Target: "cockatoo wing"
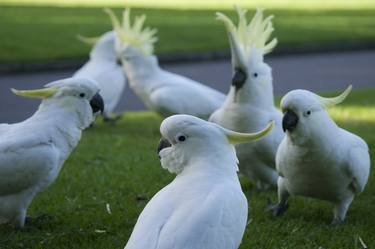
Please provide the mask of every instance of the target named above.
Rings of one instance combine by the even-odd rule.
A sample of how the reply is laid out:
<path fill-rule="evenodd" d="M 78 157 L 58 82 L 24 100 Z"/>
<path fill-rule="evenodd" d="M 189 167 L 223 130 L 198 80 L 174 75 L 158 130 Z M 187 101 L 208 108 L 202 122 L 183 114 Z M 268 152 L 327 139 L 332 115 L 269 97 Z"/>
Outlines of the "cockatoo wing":
<path fill-rule="evenodd" d="M 59 154 L 57 149 L 51 142 L 45 141 L 46 142 L 29 139 L 24 139 L 20 138 L 21 140 L 0 141 L 0 195 L 10 195 L 35 186 L 41 186 L 46 185 L 50 182 L 42 182 L 44 181 L 48 181 L 48 175 L 55 173 L 52 171 L 58 167 L 58 158 Z"/>
<path fill-rule="evenodd" d="M 349 153 L 347 155 L 347 159 L 346 170 L 350 177 L 353 178 L 352 187 L 356 194 L 362 192 L 367 182 L 369 176 L 370 166 L 370 160 L 368 146 L 361 138 L 357 137 L 355 146 L 349 149 Z"/>
<path fill-rule="evenodd" d="M 234 192 L 220 188 L 208 194 L 203 202 L 198 203 L 194 202 L 187 205 L 185 203 L 175 210 L 161 229 L 158 241 L 157 249 L 189 249 L 193 248 L 208 249 L 237 249 L 240 245 L 247 221 L 247 202 L 242 192 L 238 191 Z"/>
<path fill-rule="evenodd" d="M 104 60 L 90 60 L 72 76 L 82 78 L 88 78 L 92 79 L 96 81 L 100 89 L 100 94 L 104 100 L 105 106 L 105 113 L 109 114 L 112 113 L 120 100 L 121 97 L 126 86 L 126 79 L 122 67 L 113 62 Z"/>
<path fill-rule="evenodd" d="M 152 104 L 157 110 L 159 112 L 166 116 L 173 114 L 188 114 L 204 118 L 208 118 L 211 113 L 221 106 L 225 99 L 225 95 L 213 89 L 181 76 L 167 73 L 165 73 L 163 79 L 163 83 L 162 83 L 152 91 L 150 98 Z"/>

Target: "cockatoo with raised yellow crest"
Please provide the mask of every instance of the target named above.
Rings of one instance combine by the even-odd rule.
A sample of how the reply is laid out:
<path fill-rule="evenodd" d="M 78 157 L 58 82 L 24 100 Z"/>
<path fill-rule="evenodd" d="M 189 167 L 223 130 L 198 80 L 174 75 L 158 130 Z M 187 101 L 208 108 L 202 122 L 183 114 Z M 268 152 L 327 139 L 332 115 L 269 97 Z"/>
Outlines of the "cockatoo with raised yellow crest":
<path fill-rule="evenodd" d="M 117 55 L 115 48 L 115 35 L 114 31 L 109 31 L 97 38 L 88 38 L 80 36 L 78 38 L 82 41 L 93 46 L 91 51 L 89 60 L 78 70 L 74 73 L 73 77 L 82 78 L 89 78 L 95 80 L 100 88 L 100 92 L 105 104 L 105 109 L 103 113 L 104 121 L 116 120 L 116 118 L 113 114 L 123 94 L 127 84 L 125 73 L 122 68 L 120 60 Z"/>
<path fill-rule="evenodd" d="M 240 245 L 247 221 L 248 206 L 246 198 L 242 191 L 237 174 L 237 158 L 233 144 L 248 142 L 263 138 L 272 128 L 272 122 L 259 131 L 251 134 L 238 133 L 223 128 L 216 124 L 188 115 L 174 115 L 164 120 L 161 125 L 160 130 L 162 137 L 159 143 L 157 151 L 160 158 L 162 167 L 173 173 L 177 174 L 176 178 L 153 197 L 143 210 L 124 249 L 149 249 L 153 248 L 172 249 L 181 249 L 185 248 L 194 249 L 237 249 Z"/>
<path fill-rule="evenodd" d="M 271 51 L 276 46 L 277 42 L 275 38 L 269 42 L 268 41 L 273 30 L 272 19 L 273 16 L 263 17 L 263 9 L 257 9 L 256 13 L 252 20 L 248 23 L 246 19 L 246 11 L 236 7 L 239 18 L 239 22 L 237 28 L 228 17 L 221 13 L 217 13 L 217 20 L 222 21 L 227 29 L 231 50 L 233 73 L 232 84 L 223 105 L 211 115 L 209 120 L 226 128 L 240 132 L 254 132 L 265 126 L 271 120 L 275 120 L 275 127 L 268 137 L 254 143 L 241 144 L 236 146 L 237 155 L 239 159 L 240 172 L 249 178 L 256 179 L 258 188 L 264 188 L 270 185 L 276 186 L 278 177 L 275 167 L 275 157 L 277 149 L 284 135 L 281 126 L 281 112 L 274 107 L 274 100 L 271 69 L 263 60 L 263 56 Z"/>
<path fill-rule="evenodd" d="M 220 107 L 225 98 L 225 95 L 207 86 L 182 76 L 168 72 L 159 67 L 157 58 L 153 53 L 154 43 L 158 40 L 155 36 L 157 29 L 143 28 L 146 15 L 136 16 L 133 26 L 130 22 L 130 9 L 125 10 L 123 14 L 123 21 L 122 25 L 111 10 L 106 9 L 112 21 L 117 37 L 117 51 L 128 79 L 129 86 L 143 102 L 147 107 L 165 117 L 175 114 L 188 114 L 207 119 L 213 111 Z"/>
<path fill-rule="evenodd" d="M 276 159 L 276 166 L 279 173 L 278 184 L 278 193 L 279 203 L 271 208 L 274 215 L 281 215 L 288 206 L 287 200 L 290 195 L 301 195 L 331 202 L 334 204 L 334 216 L 332 224 L 336 225 L 344 221 L 348 209 L 353 200 L 355 195 L 363 191 L 369 177 L 370 165 L 369 149 L 365 141 L 359 137 L 337 126 L 325 109 L 342 102 L 351 91 L 350 85 L 340 96 L 332 98 L 325 98 L 305 90 L 294 90 L 288 93 L 282 98 L 281 107 L 284 114 L 282 123 L 286 134 L 278 149 Z"/>
<path fill-rule="evenodd" d="M 24 227 L 27 209 L 36 194 L 43 190 L 56 179 L 64 163 L 81 138 L 81 132 L 94 121 L 94 113 L 104 110 L 103 101 L 99 93 L 99 89 L 93 81 L 88 79 L 68 78 L 47 84 L 44 89 L 32 90 L 12 90 L 16 95 L 43 99 L 38 109 L 31 117 L 20 123 L 0 125 L 0 223 L 10 223 L 19 228 Z"/>

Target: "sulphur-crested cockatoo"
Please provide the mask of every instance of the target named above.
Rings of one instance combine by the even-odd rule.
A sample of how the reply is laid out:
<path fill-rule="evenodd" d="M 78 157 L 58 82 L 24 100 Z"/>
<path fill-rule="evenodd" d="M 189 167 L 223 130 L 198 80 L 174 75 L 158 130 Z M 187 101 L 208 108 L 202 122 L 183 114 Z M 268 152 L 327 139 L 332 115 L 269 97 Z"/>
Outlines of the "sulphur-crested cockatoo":
<path fill-rule="evenodd" d="M 363 191 L 368 179 L 370 167 L 370 161 L 368 147 L 365 141 L 359 137 L 337 126 L 325 109 L 343 101 L 352 89 L 350 85 L 340 96 L 333 98 L 325 98 L 305 90 L 295 90 L 286 94 L 281 101 L 281 105 L 284 115 L 282 122 L 286 135 L 278 149 L 276 159 L 276 165 L 279 173 L 278 188 L 279 203 L 271 208 L 275 216 L 281 214 L 287 209 L 287 200 L 290 195 L 300 195 L 328 201 L 334 203 L 334 215 L 333 224 L 341 223 L 345 218 L 348 209 L 355 195 Z"/>
<path fill-rule="evenodd" d="M 123 25 L 120 24 L 112 11 L 107 9 L 107 13 L 110 15 L 117 37 L 117 51 L 127 76 L 130 87 L 149 109 L 155 111 L 165 117 L 175 114 L 188 114 L 207 119 L 213 111 L 220 107 L 225 98 L 225 95 L 207 86 L 182 76 L 165 71 L 159 67 L 157 58 L 153 53 L 153 45 L 157 40 L 155 36 L 156 30 L 148 28 L 143 29 L 142 27 L 146 17 L 144 15 L 136 17 L 133 26 L 130 22 L 130 9 L 124 11 Z"/>
<path fill-rule="evenodd" d="M 126 78 L 119 59 L 118 58 L 115 49 L 115 35 L 114 31 L 110 31 L 97 38 L 91 38 L 79 37 L 83 42 L 94 45 L 90 53 L 90 58 L 79 70 L 74 73 L 73 77 L 82 78 L 89 78 L 96 81 L 100 89 L 100 93 L 103 98 L 105 105 L 105 109 L 103 113 L 104 121 L 109 121 L 115 119 L 112 115 L 121 98 L 126 86 Z"/>
<path fill-rule="evenodd" d="M 20 123 L 0 125 L 0 223 L 11 223 L 20 228 L 24 226 L 27 209 L 35 195 L 52 183 L 58 175 L 64 162 L 80 140 L 82 130 L 89 126 L 94 120 L 94 114 L 104 109 L 102 97 L 98 94 L 99 89 L 94 82 L 88 79 L 69 78 L 47 84 L 44 89 L 32 90 L 12 90 L 17 95 L 43 99 L 39 108 L 31 117 Z"/>
<path fill-rule="evenodd" d="M 268 137 L 253 143 L 240 144 L 236 146 L 236 150 L 239 161 L 240 172 L 247 177 L 257 180 L 257 187 L 263 188 L 269 185 L 276 186 L 278 177 L 275 167 L 275 157 L 277 149 L 284 135 L 281 126 L 282 113 L 274 107 L 274 101 L 271 69 L 263 60 L 263 55 L 269 53 L 277 45 L 277 40 L 275 39 L 268 43 L 268 40 L 273 30 L 272 21 L 272 16 L 263 19 L 263 10 L 259 9 L 249 24 L 246 19 L 246 11 L 236 7 L 239 18 L 239 23 L 237 28 L 228 17 L 221 13 L 217 13 L 217 19 L 224 23 L 228 33 L 231 50 L 232 64 L 234 74 L 229 92 L 223 105 L 211 115 L 209 120 L 226 128 L 240 132 L 254 132 L 262 128 L 271 120 L 275 120 L 275 127 Z"/>
<path fill-rule="evenodd" d="M 140 215 L 125 249 L 148 249 L 152 248 L 175 249 L 187 248 L 192 249 L 204 248 L 209 249 L 235 249 L 239 247 L 246 226 L 248 209 L 247 200 L 242 191 L 237 174 L 237 158 L 232 144 L 252 141 L 260 138 L 267 134 L 272 128 L 272 122 L 262 131 L 251 134 L 238 133 L 228 130 L 217 125 L 189 115 L 175 115 L 163 120 L 160 129 L 162 136 L 157 150 L 160 158 L 162 167 L 177 175 L 173 181 L 157 193 L 150 201 Z"/>

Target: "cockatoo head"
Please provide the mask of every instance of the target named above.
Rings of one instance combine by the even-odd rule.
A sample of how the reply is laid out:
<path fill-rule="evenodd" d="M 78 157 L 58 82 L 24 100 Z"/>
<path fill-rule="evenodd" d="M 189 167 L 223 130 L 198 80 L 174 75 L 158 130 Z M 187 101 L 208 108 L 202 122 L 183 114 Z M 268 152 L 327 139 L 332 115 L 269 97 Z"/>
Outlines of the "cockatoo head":
<path fill-rule="evenodd" d="M 233 72 L 232 87 L 238 97 L 235 98 L 236 101 L 245 101 L 252 98 L 265 99 L 268 101 L 273 98 L 272 87 L 272 76 L 271 69 L 263 60 L 264 55 L 272 51 L 277 43 L 276 37 L 269 42 L 268 41 L 273 31 L 272 16 L 263 18 L 263 10 L 258 8 L 252 20 L 248 24 L 246 17 L 246 10 L 236 7 L 239 20 L 238 26 L 235 26 L 229 18 L 221 13 L 217 13 L 217 20 L 222 21 L 226 28 L 228 34 L 231 50 Z"/>
<path fill-rule="evenodd" d="M 215 161 L 225 161 L 229 159 L 233 162 L 237 161 L 233 144 L 247 142 L 256 140 L 266 135 L 273 128 L 273 123 L 271 123 L 263 130 L 257 133 L 247 134 L 249 133 L 239 133 L 228 130 L 214 123 L 208 122 L 193 116 L 187 115 L 175 115 L 165 119 L 161 125 L 160 130 L 162 138 L 159 143 L 157 151 L 161 160 L 161 166 L 173 173 L 179 173 L 183 171 L 186 166 L 202 161 L 205 162 L 210 162 L 211 166 L 215 167 Z"/>
<path fill-rule="evenodd" d="M 329 130 L 329 126 L 332 122 L 326 110 L 329 107 L 340 103 L 347 97 L 353 87 L 350 85 L 343 93 L 336 97 L 328 98 L 323 97 L 306 90 L 294 90 L 287 93 L 281 100 L 281 109 L 284 114 L 282 122 L 283 131 L 285 132 L 296 141 L 302 143 L 323 130 Z"/>
<path fill-rule="evenodd" d="M 75 118 L 79 127 L 83 129 L 89 126 L 94 121 L 94 115 L 104 110 L 104 103 L 102 98 L 99 93 L 99 89 L 96 83 L 90 79 L 82 78 L 68 78 L 48 83 L 43 89 L 29 90 L 18 90 L 12 89 L 13 93 L 20 96 L 43 99 L 38 111 L 41 115 L 45 113 L 46 117 L 55 117 L 59 115 L 69 115 L 65 118 Z"/>
<path fill-rule="evenodd" d="M 154 44 L 157 40 L 156 36 L 157 30 L 149 28 L 150 27 L 143 28 L 143 25 L 146 19 L 146 15 L 136 16 L 132 25 L 130 18 L 130 9 L 125 9 L 123 13 L 123 19 L 121 24 L 119 21 L 113 11 L 109 9 L 105 9 L 105 11 L 109 16 L 111 20 L 116 37 L 116 51 L 119 57 L 125 65 L 134 63 L 133 67 L 143 66 L 141 63 L 145 64 L 156 59 L 153 58 Z"/>
<path fill-rule="evenodd" d="M 78 39 L 81 41 L 85 43 L 93 46 L 93 47 L 90 53 L 90 57 L 93 58 L 104 59 L 119 63 L 118 57 L 115 49 L 116 35 L 114 31 L 110 31 L 105 33 L 101 36 L 99 37 L 92 37 L 92 38 L 81 36 L 79 34 Z"/>

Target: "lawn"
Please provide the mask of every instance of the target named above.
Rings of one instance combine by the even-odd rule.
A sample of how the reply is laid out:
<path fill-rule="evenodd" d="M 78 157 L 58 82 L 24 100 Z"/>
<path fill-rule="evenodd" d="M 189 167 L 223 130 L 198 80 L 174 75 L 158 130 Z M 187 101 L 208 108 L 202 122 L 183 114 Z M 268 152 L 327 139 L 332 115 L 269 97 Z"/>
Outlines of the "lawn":
<path fill-rule="evenodd" d="M 6 225 L 0 226 L 0 248 L 7 249 L 29 248 L 78 249 L 90 248 L 95 249 L 123 248 L 141 211 L 152 196 L 165 185 L 172 180 L 173 176 L 161 168 L 155 150 L 160 136 L 159 131 L 160 117 L 147 111 L 138 113 L 126 113 L 119 124 L 112 126 L 99 122 L 92 128 L 85 131 L 79 146 L 67 161 L 57 181 L 49 188 L 35 198 L 29 210 L 29 214 L 35 216 L 46 214 L 50 216 L 29 225 L 22 231 L 16 231 Z M 253 182 L 241 178 L 242 185 L 249 202 L 249 221 L 241 248 L 266 249 L 270 248 L 310 249 L 327 248 L 332 249 L 361 248 L 359 237 L 371 248 L 375 247 L 374 235 L 375 217 L 372 213 L 375 201 L 375 174 L 373 170 L 365 191 L 356 198 L 350 210 L 345 224 L 339 227 L 332 227 L 328 225 L 332 217 L 332 207 L 329 203 L 299 197 L 291 198 L 290 207 L 286 215 L 278 219 L 272 218 L 269 213 L 264 212 L 267 198 L 276 199 L 276 193 L 272 191 L 259 193 L 255 191 Z M 353 92 L 343 104 L 329 110 L 333 117 L 341 126 L 365 138 L 370 147 L 373 159 L 375 154 L 375 136 L 374 132 L 375 118 L 375 89 Z"/>
<path fill-rule="evenodd" d="M 76 39 L 76 35 L 96 36 L 111 29 L 109 19 L 103 12 L 101 7 L 93 6 L 50 6 L 52 1 L 39 0 L 41 5 L 29 5 L 30 1 L 19 2 L 0 0 L 0 63 L 19 62 L 44 62 L 62 59 L 82 59 L 87 57 L 90 48 Z M 342 8 L 318 8 L 315 3 L 314 7 L 308 7 L 294 8 L 293 6 L 268 9 L 267 14 L 275 14 L 275 35 L 279 40 L 278 48 L 292 48 L 311 45 L 318 46 L 325 46 L 366 45 L 375 43 L 375 5 L 361 5 L 353 10 L 347 6 Z M 227 39 L 223 25 L 215 20 L 215 12 L 220 9 L 234 17 L 234 11 L 228 9 L 226 5 L 218 5 L 218 7 L 209 6 L 205 9 L 197 9 L 193 10 L 177 8 L 172 9 L 167 6 L 163 9 L 133 9 L 133 14 L 145 13 L 148 17 L 147 24 L 158 29 L 159 41 L 156 45 L 156 54 L 186 53 L 204 51 L 219 51 L 228 50 Z M 66 0 L 58 0 L 55 4 L 68 2 Z M 119 14 L 122 9 L 118 7 L 114 10 Z M 99 0 L 100 5 L 104 2 Z M 252 9 L 251 14 L 255 13 Z"/>

